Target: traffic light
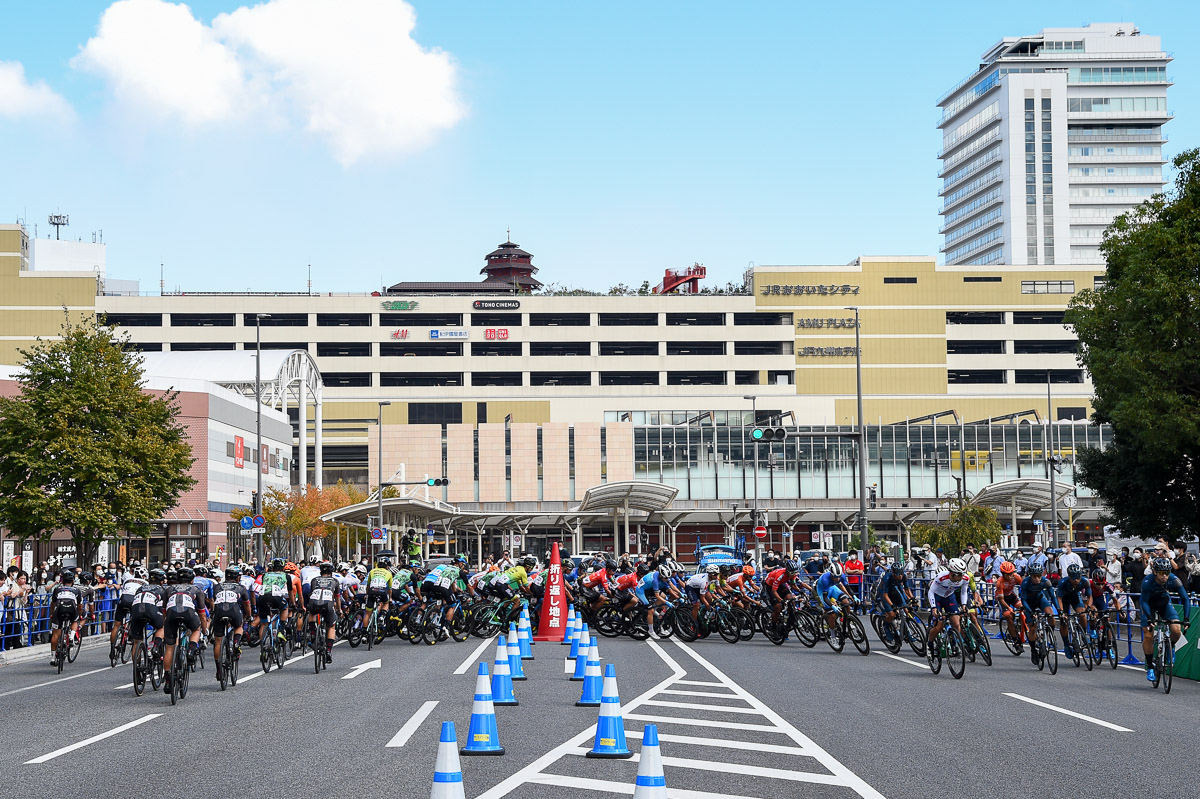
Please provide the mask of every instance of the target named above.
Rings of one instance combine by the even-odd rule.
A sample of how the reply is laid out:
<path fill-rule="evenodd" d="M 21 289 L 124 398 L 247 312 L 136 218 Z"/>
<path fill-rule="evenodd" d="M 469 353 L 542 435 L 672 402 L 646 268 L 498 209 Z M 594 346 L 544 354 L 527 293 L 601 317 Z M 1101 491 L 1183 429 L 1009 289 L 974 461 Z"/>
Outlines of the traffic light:
<path fill-rule="evenodd" d="M 1056 473 L 1062 473 L 1063 459 L 1060 455 L 1051 455 L 1050 462 L 1052 467 Z"/>
<path fill-rule="evenodd" d="M 764 442 L 783 441 L 787 436 L 787 431 L 783 428 L 777 428 L 769 427 L 759 428 L 757 427 L 752 429 L 751 436 L 753 442 Z"/>
<path fill-rule="evenodd" d="M 874 509 L 877 507 L 877 488 L 873 485 L 868 488 L 869 508 Z"/>
<path fill-rule="evenodd" d="M 448 486 L 450 482 L 447 478 L 428 478 L 426 481 L 426 485 L 430 487 L 437 487 Z"/>
<path fill-rule="evenodd" d="M 256 490 L 252 490 L 251 493 L 252 497 L 251 508 L 253 513 L 257 515 L 260 511 L 260 508 L 258 506 L 258 495 Z"/>

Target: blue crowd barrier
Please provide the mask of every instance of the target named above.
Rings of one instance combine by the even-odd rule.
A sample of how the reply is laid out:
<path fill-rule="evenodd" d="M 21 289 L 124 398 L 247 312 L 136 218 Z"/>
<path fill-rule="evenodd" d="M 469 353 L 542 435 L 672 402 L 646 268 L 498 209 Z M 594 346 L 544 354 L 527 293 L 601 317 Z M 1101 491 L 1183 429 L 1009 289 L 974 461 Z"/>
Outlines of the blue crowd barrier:
<path fill-rule="evenodd" d="M 30 595 L 24 607 L 17 607 L 15 599 L 6 599 L 0 609 L 0 651 L 11 650 L 19 643 L 25 646 L 32 646 L 43 638 L 48 641 L 51 630 L 49 614 L 51 593 L 39 593 Z M 119 596 L 118 587 L 109 586 L 101 589 L 92 589 L 89 596 L 85 597 L 85 604 L 80 619 L 80 632 L 83 637 L 107 633 L 110 629 Z"/>

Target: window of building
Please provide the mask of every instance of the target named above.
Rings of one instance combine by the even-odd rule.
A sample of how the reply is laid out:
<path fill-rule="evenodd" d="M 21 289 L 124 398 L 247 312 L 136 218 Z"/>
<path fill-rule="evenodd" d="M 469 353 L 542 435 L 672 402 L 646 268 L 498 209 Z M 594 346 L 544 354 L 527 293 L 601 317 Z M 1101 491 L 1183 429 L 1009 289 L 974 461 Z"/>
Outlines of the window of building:
<path fill-rule="evenodd" d="M 380 326 L 417 327 L 457 327 L 463 325 L 463 315 L 452 313 L 380 313 Z"/>
<path fill-rule="evenodd" d="M 1086 421 L 1087 417 L 1086 411 L 1086 407 L 1080 406 L 1064 406 L 1056 409 L 1056 419 L 1059 421 Z"/>
<path fill-rule="evenodd" d="M 734 325 L 738 326 L 773 325 L 785 325 L 790 327 L 793 323 L 793 314 L 789 312 L 753 312 L 749 313 L 734 313 Z"/>
<path fill-rule="evenodd" d="M 123 343 L 123 347 L 126 351 L 143 352 L 161 352 L 163 348 L 163 343 L 139 342 L 131 342 Z"/>
<path fill-rule="evenodd" d="M 727 381 L 726 373 L 722 371 L 701 371 L 697 372 L 668 372 L 667 379 L 667 385 L 725 385 Z"/>
<path fill-rule="evenodd" d="M 734 355 L 789 355 L 794 353 L 794 342 L 755 341 L 743 342 L 734 342 Z"/>
<path fill-rule="evenodd" d="M 445 403 L 409 402 L 408 407 L 408 424 L 462 424 L 462 403 Z"/>
<path fill-rule="evenodd" d="M 795 381 L 795 373 L 790 370 L 773 370 L 767 372 L 767 381 L 769 385 L 793 385 Z"/>
<path fill-rule="evenodd" d="M 655 371 L 623 371 L 619 372 L 600 372 L 600 385 L 604 386 L 621 385 L 659 385 L 659 373 Z"/>
<path fill-rule="evenodd" d="M 305 313 L 280 313 L 272 312 L 269 316 L 265 316 L 258 320 L 258 324 L 262 327 L 306 327 L 309 323 L 309 315 Z M 249 327 L 256 326 L 256 314 L 248 313 L 243 315 L 243 325 Z"/>
<path fill-rule="evenodd" d="M 226 327 L 232 327 L 235 323 L 235 314 L 229 313 L 171 313 L 171 327 L 211 327 L 215 326 Z"/>
<path fill-rule="evenodd" d="M 583 371 L 554 371 L 552 372 L 530 372 L 530 386 L 591 386 L 591 373 Z"/>
<path fill-rule="evenodd" d="M 1018 325 L 1027 324 L 1044 324 L 1063 325 L 1064 319 L 1065 311 L 1013 311 L 1013 323 Z"/>
<path fill-rule="evenodd" d="M 371 344 L 367 342 L 334 342 L 330 343 L 317 343 L 317 356 L 322 357 L 369 357 L 371 353 Z"/>
<path fill-rule="evenodd" d="M 102 313 L 101 318 L 104 323 L 126 328 L 137 327 L 161 327 L 163 323 L 163 314 L 117 313 Z"/>
<path fill-rule="evenodd" d="M 947 371 L 947 380 L 949 384 L 1002 384 L 1006 382 L 1004 370 L 952 370 Z"/>
<path fill-rule="evenodd" d="M 228 351 L 235 350 L 235 344 L 231 342 L 177 342 L 170 345 L 172 352 L 221 351 Z"/>
<path fill-rule="evenodd" d="M 1005 354 L 1005 342 L 1001 340 L 947 340 L 947 354 Z"/>
<path fill-rule="evenodd" d="M 487 423 L 488 419 L 487 406 L 487 402 L 477 402 L 476 419 L 477 424 Z"/>
<path fill-rule="evenodd" d="M 1103 289 L 1106 285 L 1106 276 L 1093 276 L 1093 287 L 1095 290 L 1099 290 Z"/>
<path fill-rule="evenodd" d="M 590 342 L 584 341 L 580 342 L 572 341 L 553 341 L 549 342 L 529 342 L 529 356 L 590 356 Z"/>
<path fill-rule="evenodd" d="M 1075 289 L 1073 280 L 1059 280 L 1057 281 L 1021 281 L 1021 289 L 1023 294 L 1073 294 Z M 1048 241 L 1046 246 L 1052 246 Z"/>
<path fill-rule="evenodd" d="M 380 343 L 380 356 L 385 357 L 403 357 L 407 356 L 426 357 L 454 357 L 463 355 L 463 344 L 459 342 L 424 342 L 390 341 Z"/>
<path fill-rule="evenodd" d="M 1073 369 L 1054 369 L 1050 370 L 1040 369 L 1017 369 L 1015 373 L 1015 382 L 1019 384 L 1046 384 L 1048 375 L 1051 384 L 1062 384 L 1083 383 L 1083 370 Z"/>
<path fill-rule="evenodd" d="M 476 371 L 471 374 L 471 386 L 519 386 L 523 385 L 523 375 L 519 372 L 482 372 Z"/>
<path fill-rule="evenodd" d="M 951 312 L 946 312 L 946 324 L 964 324 L 979 325 L 1004 324 L 1004 312 Z"/>
<path fill-rule="evenodd" d="M 998 283 L 1002 282 L 1002 276 L 963 276 L 963 283 Z"/>
<path fill-rule="evenodd" d="M 1151 96 L 1153 97 L 1114 97 L 1068 98 L 1068 111 L 1085 113 L 1092 112 L 1100 113 L 1119 112 L 1167 112 L 1166 97 Z"/>
<path fill-rule="evenodd" d="M 1078 342 L 1074 340 L 1015 340 L 1014 345 L 1014 354 L 1075 354 L 1078 350 Z"/>
<path fill-rule="evenodd" d="M 530 313 L 530 326 L 587 326 L 591 325 L 590 314 L 586 313 Z"/>
<path fill-rule="evenodd" d="M 471 326 L 486 326 L 517 327 L 521 326 L 521 313 L 472 313 L 470 317 Z"/>
<path fill-rule="evenodd" d="M 901 276 L 885 276 L 883 279 L 884 284 L 917 284 L 917 277 Z"/>
<path fill-rule="evenodd" d="M 470 344 L 470 351 L 473 356 L 520 356 L 522 353 L 522 343 L 509 341 L 484 341 Z"/>
<path fill-rule="evenodd" d="M 734 380 L 736 385 L 760 385 L 761 373 L 757 370 L 740 370 L 734 372 Z"/>
<path fill-rule="evenodd" d="M 371 321 L 371 315 L 358 313 L 317 313 L 317 326 L 340 327 L 361 327 L 369 326 Z"/>
<path fill-rule="evenodd" d="M 599 355 L 604 356 L 655 356 L 659 354 L 659 342 L 599 342 Z"/>
<path fill-rule="evenodd" d="M 599 326 L 656 326 L 658 322 L 658 313 L 599 313 Z"/>
<path fill-rule="evenodd" d="M 666 355 L 671 356 L 696 355 L 716 356 L 725 354 L 725 342 L 701 341 L 667 341 L 666 346 Z"/>
<path fill-rule="evenodd" d="M 725 324 L 725 313 L 666 313 L 666 322 L 667 326 L 717 326 Z"/>
<path fill-rule="evenodd" d="M 428 387 L 463 386 L 463 373 L 453 373 L 429 372 L 424 373 L 404 372 L 383 372 L 381 376 L 380 385 L 384 387 Z"/>
<path fill-rule="evenodd" d="M 274 342 L 262 341 L 260 346 L 262 350 L 295 350 L 308 351 L 308 344 L 304 342 Z M 253 341 L 244 344 L 244 350 L 254 350 L 257 343 Z"/>
<path fill-rule="evenodd" d="M 367 387 L 371 386 L 371 373 L 367 372 L 322 372 L 321 376 L 323 384 L 327 387 Z"/>

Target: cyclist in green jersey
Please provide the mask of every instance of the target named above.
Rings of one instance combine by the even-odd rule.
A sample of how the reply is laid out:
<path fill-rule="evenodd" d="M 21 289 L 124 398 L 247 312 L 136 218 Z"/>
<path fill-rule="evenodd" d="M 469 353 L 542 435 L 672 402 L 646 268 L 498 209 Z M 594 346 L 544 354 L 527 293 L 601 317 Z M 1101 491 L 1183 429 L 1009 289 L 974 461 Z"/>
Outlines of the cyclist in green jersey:
<path fill-rule="evenodd" d="M 390 587 L 393 577 L 390 567 L 390 559 L 381 556 L 376 562 L 375 567 L 367 575 L 365 582 L 366 588 L 366 609 L 378 607 L 379 619 L 386 619 L 390 603 Z"/>
<path fill-rule="evenodd" d="M 284 570 L 284 561 L 280 558 L 274 558 L 269 565 L 269 570 L 262 576 L 261 591 L 256 603 L 258 614 L 253 625 L 258 628 L 265 624 L 269 619 L 272 610 L 278 610 L 281 616 L 281 620 L 285 621 L 289 618 L 288 596 L 290 579 Z M 282 639 L 284 635 L 281 628 L 278 636 Z"/>

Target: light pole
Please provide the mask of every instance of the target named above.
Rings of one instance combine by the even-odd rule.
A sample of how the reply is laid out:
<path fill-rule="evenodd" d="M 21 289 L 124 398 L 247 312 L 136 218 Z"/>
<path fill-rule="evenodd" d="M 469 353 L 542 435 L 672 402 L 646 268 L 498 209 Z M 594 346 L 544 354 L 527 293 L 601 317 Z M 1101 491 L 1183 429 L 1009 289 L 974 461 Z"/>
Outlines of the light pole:
<path fill-rule="evenodd" d="M 857 392 L 859 489 L 859 509 L 860 549 L 864 553 L 868 550 L 869 536 L 867 513 L 867 438 L 864 415 L 860 328 L 860 313 L 858 307 L 847 307 L 846 310 L 853 310 L 855 314 L 855 345 Z"/>
<path fill-rule="evenodd" d="M 758 441 L 754 440 L 752 435 L 752 441 L 754 452 L 753 491 L 752 528 L 756 528 L 758 524 L 758 495 L 759 473 Z M 752 403 L 752 430 L 757 427 L 756 396 L 750 395 L 742 397 Z M 759 545 L 756 538 L 756 552 L 760 563 L 764 554 L 759 550 Z M 736 522 L 736 511 L 735 513 L 735 524 Z M 734 543 L 736 547 L 736 536 Z"/>
<path fill-rule="evenodd" d="M 258 516 L 261 512 L 263 495 L 262 480 L 263 466 L 262 462 L 261 375 L 261 319 L 270 317 L 270 313 L 255 313 L 256 333 L 255 377 L 256 445 L 256 490 L 253 513 Z M 259 538 L 258 556 L 261 563 L 265 555 L 263 551 L 264 541 L 261 532 Z M 301 436 L 305 432 L 302 427 Z"/>
<path fill-rule="evenodd" d="M 1047 406 L 1046 429 L 1047 452 L 1046 456 L 1047 462 L 1047 469 L 1050 482 L 1051 504 L 1051 512 L 1049 540 L 1052 546 L 1057 546 L 1057 505 L 1055 473 L 1056 473 L 1055 448 L 1053 439 L 1051 387 L 1051 369 L 1046 369 L 1047 381 Z"/>
<path fill-rule="evenodd" d="M 382 494 L 384 487 L 383 482 L 383 447 L 382 424 L 382 412 L 384 407 L 390 405 L 391 401 L 378 401 L 378 442 L 379 446 L 378 459 L 378 491 L 377 495 L 378 507 L 378 524 L 380 529 L 384 530 L 383 517 L 383 499 Z"/>

